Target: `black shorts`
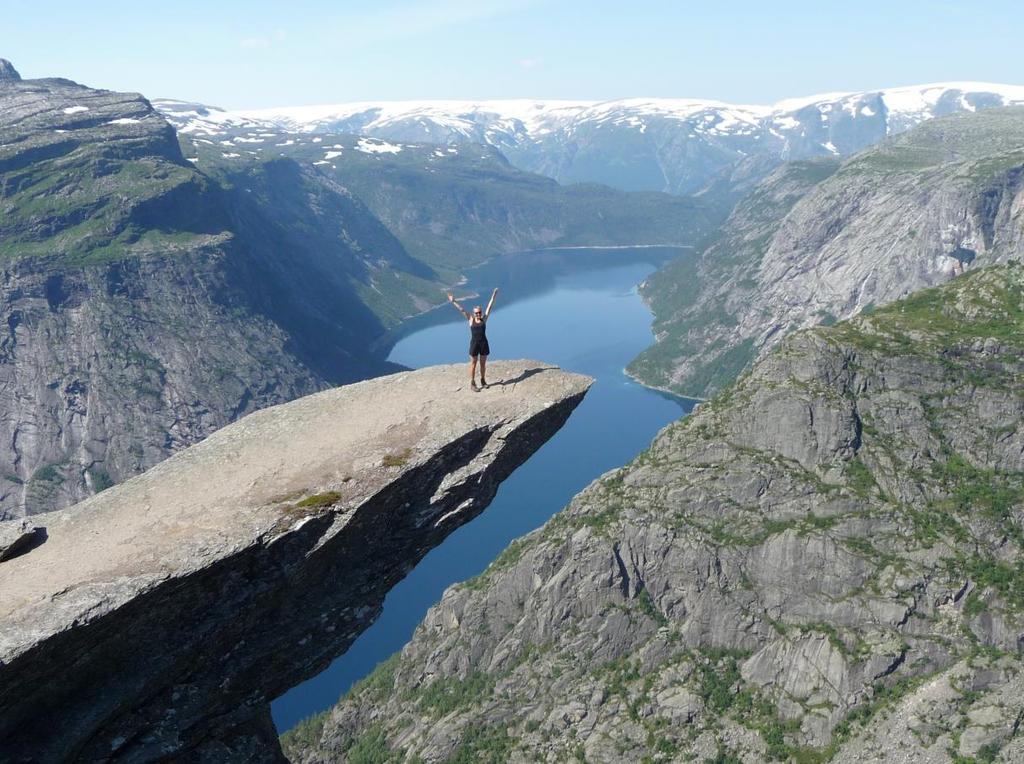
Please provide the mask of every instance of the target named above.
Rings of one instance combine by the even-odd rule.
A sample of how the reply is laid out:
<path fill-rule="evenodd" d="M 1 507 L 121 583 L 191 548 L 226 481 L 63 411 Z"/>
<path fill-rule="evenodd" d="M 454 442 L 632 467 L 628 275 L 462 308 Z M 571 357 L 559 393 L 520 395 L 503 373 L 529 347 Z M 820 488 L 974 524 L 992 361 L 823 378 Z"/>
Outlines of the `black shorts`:
<path fill-rule="evenodd" d="M 488 356 L 490 351 L 488 342 L 486 338 L 479 340 L 471 340 L 469 348 L 469 354 L 471 357 L 482 356 Z"/>

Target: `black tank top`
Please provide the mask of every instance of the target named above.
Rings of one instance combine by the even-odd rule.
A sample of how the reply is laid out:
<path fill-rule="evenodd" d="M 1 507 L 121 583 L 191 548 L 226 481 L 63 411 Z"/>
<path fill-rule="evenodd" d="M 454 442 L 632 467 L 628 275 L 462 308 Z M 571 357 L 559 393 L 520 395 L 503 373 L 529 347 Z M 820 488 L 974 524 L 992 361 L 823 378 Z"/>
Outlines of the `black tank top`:
<path fill-rule="evenodd" d="M 473 340 L 482 340 L 486 339 L 485 328 L 485 320 L 479 321 L 471 321 L 470 325 L 471 331 L 471 336 Z"/>

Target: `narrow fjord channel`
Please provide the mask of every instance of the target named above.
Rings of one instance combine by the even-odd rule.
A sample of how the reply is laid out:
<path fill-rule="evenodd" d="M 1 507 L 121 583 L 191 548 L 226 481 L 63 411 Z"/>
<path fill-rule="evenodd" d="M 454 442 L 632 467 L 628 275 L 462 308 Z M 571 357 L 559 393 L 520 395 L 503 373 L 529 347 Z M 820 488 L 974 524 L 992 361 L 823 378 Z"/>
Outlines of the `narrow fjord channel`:
<path fill-rule="evenodd" d="M 660 429 L 692 408 L 693 403 L 643 387 L 622 373 L 627 363 L 651 343 L 650 316 L 635 287 L 668 258 L 682 254 L 678 248 L 639 248 L 608 250 L 564 250 L 504 256 L 473 271 L 457 296 L 479 293 L 482 297 L 465 299 L 466 307 L 485 300 L 494 286 L 501 290 L 487 330 L 494 358 L 534 358 L 595 377 L 596 383 L 562 430 L 502 484 L 492 505 L 479 517 L 453 533 L 441 546 L 433 550 L 387 597 L 381 617 L 325 671 L 275 700 L 272 714 L 279 731 L 285 731 L 301 719 L 332 706 L 347 689 L 407 642 L 416 626 L 449 585 L 480 573 L 512 540 L 542 525 L 594 478 L 625 463 L 647 446 Z M 407 322 L 387 358 L 412 368 L 465 361 L 469 334 L 463 319 L 448 305 Z M 488 395 L 489 391 L 473 393 L 466 389 L 457 394 Z"/>

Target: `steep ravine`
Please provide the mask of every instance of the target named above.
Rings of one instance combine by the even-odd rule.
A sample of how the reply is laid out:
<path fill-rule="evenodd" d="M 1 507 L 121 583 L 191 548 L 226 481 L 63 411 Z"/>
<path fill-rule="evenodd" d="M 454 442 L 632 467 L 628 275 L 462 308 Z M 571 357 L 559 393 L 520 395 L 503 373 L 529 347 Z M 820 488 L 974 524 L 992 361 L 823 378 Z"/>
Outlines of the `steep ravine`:
<path fill-rule="evenodd" d="M 337 388 L 251 414 L 142 474 L 63 512 L 46 515 L 30 547 L 0 565 L 0 762 L 112 761 L 282 761 L 268 701 L 323 668 L 378 616 L 385 593 L 433 547 L 488 506 L 500 482 L 560 428 L 589 388 L 591 379 L 533 361 L 496 362 L 490 370 L 493 386 L 477 395 L 466 387 L 463 366 L 432 367 Z"/>
<path fill-rule="evenodd" d="M 425 143 L 393 145 L 342 134 L 310 136 L 247 130 L 234 132 L 221 141 L 183 132 L 179 137 L 184 150 L 203 171 L 228 183 L 271 158 L 286 157 L 309 167 L 355 194 L 402 244 L 409 253 L 454 282 L 463 271 L 499 254 L 565 246 L 657 244 L 674 245 L 691 244 L 716 228 L 729 210 L 712 198 L 682 197 L 659 193 L 631 193 L 596 184 L 561 185 L 549 178 L 514 168 L 496 149 L 483 146 L 441 147 Z"/>
<path fill-rule="evenodd" d="M 287 735 L 286 752 L 294 762 L 377 761 L 772 761 L 912 762 L 1019 761 L 1024 754 L 1021 644 L 1024 639 L 1024 266 L 1015 264 L 979 270 L 852 321 L 794 334 L 720 396 L 662 432 L 647 452 L 592 484 L 546 526 L 516 542 L 479 577 L 449 589 L 407 646 L 330 710 Z"/>

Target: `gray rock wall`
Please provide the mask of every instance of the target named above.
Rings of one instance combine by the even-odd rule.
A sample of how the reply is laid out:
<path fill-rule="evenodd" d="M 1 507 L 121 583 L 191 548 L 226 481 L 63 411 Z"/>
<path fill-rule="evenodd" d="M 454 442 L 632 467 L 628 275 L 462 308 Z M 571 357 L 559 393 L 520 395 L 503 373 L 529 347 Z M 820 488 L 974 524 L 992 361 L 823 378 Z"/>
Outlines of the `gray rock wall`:
<path fill-rule="evenodd" d="M 592 484 L 545 527 L 513 543 L 480 577 L 449 589 L 406 647 L 330 711 L 289 736 L 286 751 L 294 762 L 329 762 L 369 753 L 398 760 L 623 761 L 942 761 L 979 752 L 1001 761 L 1015 761 L 1017 721 L 1024 709 L 1017 691 L 1024 626 L 1024 577 L 1024 267 L 987 268 L 853 322 L 794 335 L 722 395 L 662 432 L 647 452 Z"/>
<path fill-rule="evenodd" d="M 260 164 L 222 186 L 182 157 L 174 131 L 141 96 L 92 89 L 64 80 L 9 80 L 0 84 L 0 451 L 0 520 L 65 507 L 144 470 L 252 410 L 393 369 L 370 354 L 370 341 L 385 330 L 382 322 L 361 296 L 377 278 L 392 285 L 384 299 L 401 316 L 416 309 L 404 283 L 430 275 L 348 190 L 295 162 L 280 159 Z"/>
<path fill-rule="evenodd" d="M 711 240 L 695 264 L 670 267 L 650 278 L 643 290 L 654 311 L 659 344 L 634 361 L 630 370 L 645 381 L 699 398 L 711 394 L 794 330 L 850 317 L 949 279 L 953 270 L 1021 259 L 1024 254 L 1024 221 L 1021 217 L 1022 201 L 1024 111 L 1016 107 L 935 119 L 851 158 L 833 173 L 812 173 L 801 163 L 776 171 L 741 201 L 718 237 Z"/>

